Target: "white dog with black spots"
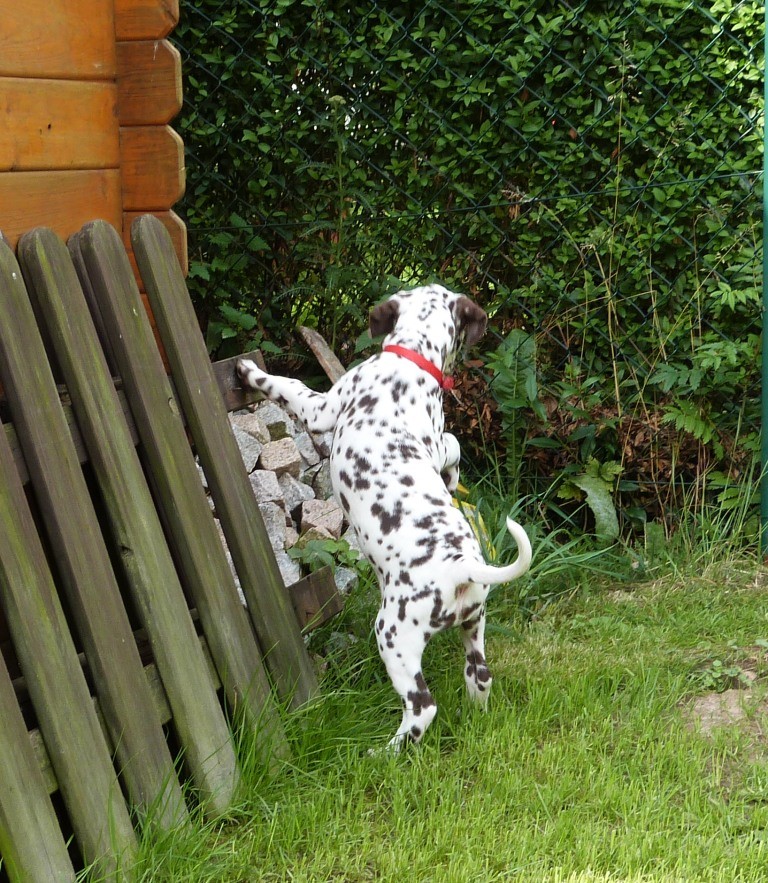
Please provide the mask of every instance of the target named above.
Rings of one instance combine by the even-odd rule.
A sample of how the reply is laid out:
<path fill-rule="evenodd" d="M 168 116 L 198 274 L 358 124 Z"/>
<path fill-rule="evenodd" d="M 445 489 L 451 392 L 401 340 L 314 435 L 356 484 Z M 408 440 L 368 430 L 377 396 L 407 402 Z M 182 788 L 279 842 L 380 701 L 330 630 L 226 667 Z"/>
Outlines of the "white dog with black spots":
<path fill-rule="evenodd" d="M 379 579 L 382 601 L 375 626 L 380 654 L 391 680 L 405 707 L 401 724 L 389 745 L 398 750 L 405 740 L 419 741 L 438 710 L 422 673 L 422 653 L 433 634 L 452 626 L 460 627 L 466 654 L 465 679 L 470 696 L 485 706 L 492 681 L 484 654 L 485 605 L 490 585 L 512 581 L 528 571 L 532 555 L 530 542 L 523 528 L 509 517 L 506 524 L 518 547 L 518 558 L 504 568 L 485 564 L 477 538 L 462 512 L 452 504 L 451 493 L 458 484 L 460 448 L 454 436 L 444 432 L 443 391 L 452 387 L 450 373 L 463 346 L 476 343 L 485 331 L 487 315 L 476 303 L 435 284 L 396 294 L 370 312 L 371 336 L 385 335 L 382 351 L 349 371 L 326 393 L 313 392 L 298 380 L 266 374 L 251 361 L 239 360 L 237 370 L 242 383 L 287 406 L 312 432 L 334 431 L 330 465 L 333 490 Z"/>

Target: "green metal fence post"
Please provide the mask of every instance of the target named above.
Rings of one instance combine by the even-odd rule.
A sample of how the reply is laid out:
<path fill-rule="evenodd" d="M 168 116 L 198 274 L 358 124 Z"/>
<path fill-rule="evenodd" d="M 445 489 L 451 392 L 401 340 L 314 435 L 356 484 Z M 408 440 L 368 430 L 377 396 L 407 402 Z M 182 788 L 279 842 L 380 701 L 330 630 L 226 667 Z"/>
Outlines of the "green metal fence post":
<path fill-rule="evenodd" d="M 764 138 L 763 167 L 763 301 L 762 352 L 761 409 L 761 552 L 765 555 L 768 550 L 768 476 L 767 472 L 768 462 L 768 336 L 766 332 L 766 316 L 768 316 L 768 188 L 766 181 L 768 170 L 768 126 L 765 121 L 768 114 L 768 52 L 765 52 L 765 61 L 763 122 Z M 768 43 L 768 3 L 765 10 L 764 47 Z"/>

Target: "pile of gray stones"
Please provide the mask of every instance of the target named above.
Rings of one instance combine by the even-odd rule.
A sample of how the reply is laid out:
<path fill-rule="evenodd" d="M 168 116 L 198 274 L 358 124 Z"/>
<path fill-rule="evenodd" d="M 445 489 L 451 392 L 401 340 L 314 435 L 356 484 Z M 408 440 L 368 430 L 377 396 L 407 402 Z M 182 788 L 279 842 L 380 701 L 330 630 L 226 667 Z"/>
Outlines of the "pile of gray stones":
<path fill-rule="evenodd" d="M 305 575 L 300 559 L 289 555 L 288 550 L 297 547 L 304 548 L 310 540 L 345 540 L 353 550 L 359 550 L 356 535 L 346 522 L 341 508 L 333 498 L 330 477 L 329 459 L 332 433 L 311 434 L 286 411 L 275 403 L 265 400 L 247 409 L 234 412 L 230 415 L 231 423 L 285 586 L 293 584 Z M 342 594 L 350 592 L 357 584 L 357 573 L 353 568 L 337 566 L 335 570 L 336 585 Z M 229 558 L 241 600 L 245 601 L 232 562 Z M 226 550 L 226 543 L 220 525 L 219 530 Z M 207 481 L 200 470 L 204 486 Z"/>

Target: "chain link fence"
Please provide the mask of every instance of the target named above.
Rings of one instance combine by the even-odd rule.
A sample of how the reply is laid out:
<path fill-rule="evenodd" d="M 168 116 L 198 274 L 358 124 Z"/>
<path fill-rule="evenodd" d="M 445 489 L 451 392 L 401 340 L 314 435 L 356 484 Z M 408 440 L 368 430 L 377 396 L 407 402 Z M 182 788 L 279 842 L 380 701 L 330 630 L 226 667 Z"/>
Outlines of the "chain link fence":
<path fill-rule="evenodd" d="M 346 363 L 368 342 L 359 336 L 371 304 L 397 288 L 433 279 L 474 296 L 492 315 L 482 371 L 466 378 L 456 417 L 478 448 L 497 445 L 512 472 L 544 479 L 591 473 L 604 482 L 620 477 L 621 504 L 628 520 L 655 517 L 680 502 L 675 490 L 703 479 L 721 490 L 748 472 L 758 441 L 761 310 L 761 220 L 763 7 L 752 0 L 663 0 L 556 2 L 525 0 L 318 3 L 313 0 L 185 0 L 176 37 L 184 58 L 185 106 L 179 127 L 187 148 L 188 188 L 181 210 L 189 227 L 192 292 L 212 350 L 240 349 L 246 338 L 286 356 L 297 323 L 315 323 Z"/>

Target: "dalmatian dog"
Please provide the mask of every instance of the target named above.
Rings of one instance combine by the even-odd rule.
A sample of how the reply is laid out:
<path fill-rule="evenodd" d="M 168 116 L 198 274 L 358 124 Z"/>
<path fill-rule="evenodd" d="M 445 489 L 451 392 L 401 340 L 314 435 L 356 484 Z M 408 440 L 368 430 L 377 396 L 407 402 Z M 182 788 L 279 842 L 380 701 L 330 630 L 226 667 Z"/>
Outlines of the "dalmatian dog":
<path fill-rule="evenodd" d="M 509 517 L 506 524 L 519 549 L 514 563 L 501 567 L 485 564 L 477 539 L 464 515 L 452 504 L 451 493 L 458 484 L 460 449 L 455 436 L 444 432 L 443 391 L 452 387 L 450 373 L 463 346 L 476 343 L 485 331 L 487 316 L 473 301 L 436 284 L 394 295 L 370 312 L 371 336 L 385 335 L 382 351 L 350 370 L 325 393 L 313 392 L 298 380 L 266 374 L 250 361 L 241 359 L 236 366 L 241 383 L 284 405 L 313 432 L 334 431 L 330 465 L 333 490 L 378 577 L 382 601 L 375 626 L 379 650 L 389 676 L 405 707 L 401 724 L 389 745 L 397 751 L 405 740 L 419 741 L 436 714 L 437 707 L 422 673 L 422 654 L 432 635 L 449 627 L 459 625 L 466 653 L 465 681 L 471 697 L 485 707 L 492 680 L 484 655 L 485 604 L 490 585 L 511 581 L 528 571 L 533 553 L 524 529 Z"/>

